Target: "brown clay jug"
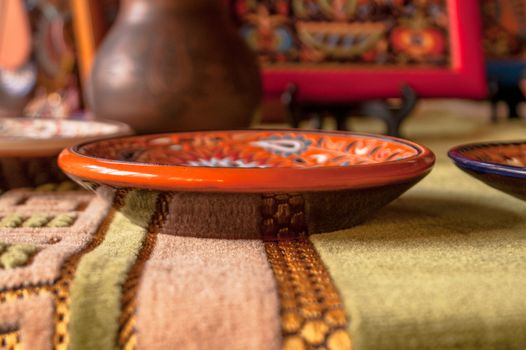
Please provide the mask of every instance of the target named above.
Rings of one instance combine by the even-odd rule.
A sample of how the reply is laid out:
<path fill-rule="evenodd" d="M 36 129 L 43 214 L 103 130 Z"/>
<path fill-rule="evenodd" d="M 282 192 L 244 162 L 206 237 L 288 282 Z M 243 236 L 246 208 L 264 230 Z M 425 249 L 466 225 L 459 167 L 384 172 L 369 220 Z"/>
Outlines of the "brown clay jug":
<path fill-rule="evenodd" d="M 259 108 L 261 97 L 261 81 L 256 57 L 239 35 L 234 24 L 228 16 L 229 12 L 224 1 L 214 0 L 124 0 L 116 22 L 101 45 L 96 57 L 88 88 L 88 100 L 96 117 L 118 120 L 128 123 L 139 133 L 213 129 L 231 129 L 248 127 Z"/>

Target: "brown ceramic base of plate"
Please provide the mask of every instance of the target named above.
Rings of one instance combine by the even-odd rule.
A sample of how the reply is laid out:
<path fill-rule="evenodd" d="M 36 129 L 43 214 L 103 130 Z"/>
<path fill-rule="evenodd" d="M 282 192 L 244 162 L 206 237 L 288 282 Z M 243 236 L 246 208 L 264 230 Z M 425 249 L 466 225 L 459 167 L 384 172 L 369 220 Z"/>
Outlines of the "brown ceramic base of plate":
<path fill-rule="evenodd" d="M 268 241 L 293 239 L 310 234 L 334 231 L 349 228 L 361 223 L 380 209 L 398 197 L 420 180 L 423 176 L 407 182 L 371 188 L 348 190 L 314 192 L 250 193 L 186 192 L 161 192 L 165 203 L 163 213 L 166 218 L 164 225 L 173 235 L 223 239 L 262 239 Z M 104 185 L 82 182 L 85 187 L 89 187 L 104 197 L 115 191 L 123 198 L 125 193 L 132 191 L 142 192 L 145 198 L 149 190 L 122 188 L 117 189 Z"/>
<path fill-rule="evenodd" d="M 494 174 L 480 173 L 472 170 L 462 169 L 467 173 L 479 180 L 496 189 L 522 200 L 526 201 L 526 193 L 525 180 L 522 178 L 516 178 L 508 176 L 498 174 Z"/>

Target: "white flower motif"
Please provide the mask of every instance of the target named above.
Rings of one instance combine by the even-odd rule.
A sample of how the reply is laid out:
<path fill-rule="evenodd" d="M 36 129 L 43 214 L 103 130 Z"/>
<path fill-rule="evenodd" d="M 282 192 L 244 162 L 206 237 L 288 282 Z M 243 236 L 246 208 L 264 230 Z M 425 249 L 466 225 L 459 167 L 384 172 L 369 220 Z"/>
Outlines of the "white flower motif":
<path fill-rule="evenodd" d="M 269 167 L 268 165 L 260 164 L 254 161 L 248 162 L 238 159 L 234 160 L 230 157 L 220 158 L 213 157 L 209 159 L 201 159 L 194 161 L 189 161 L 185 164 L 188 166 L 205 167 L 214 167 L 237 168 L 264 168 Z"/>
<path fill-rule="evenodd" d="M 310 157 L 315 160 L 317 164 L 324 164 L 328 161 L 329 157 L 328 155 L 324 154 L 313 154 L 315 155 L 311 155 Z"/>

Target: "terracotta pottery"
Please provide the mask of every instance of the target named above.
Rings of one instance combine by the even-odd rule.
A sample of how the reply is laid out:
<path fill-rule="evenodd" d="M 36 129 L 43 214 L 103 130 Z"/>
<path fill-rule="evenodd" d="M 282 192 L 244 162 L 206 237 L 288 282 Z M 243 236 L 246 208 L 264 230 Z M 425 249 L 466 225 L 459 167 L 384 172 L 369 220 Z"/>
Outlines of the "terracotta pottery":
<path fill-rule="evenodd" d="M 31 32 L 29 19 L 22 0 L 3 0 L 0 4 L 0 69 L 11 70 L 17 70 L 27 62 L 31 52 Z"/>
<path fill-rule="evenodd" d="M 30 61 L 31 48 L 32 42 L 30 25 L 28 15 L 22 0 L 4 0 L 0 2 L 0 117 L 9 117 L 21 115 L 23 110 L 29 99 L 29 95 L 33 89 L 36 81 L 36 70 L 34 66 Z"/>
<path fill-rule="evenodd" d="M 114 136 L 129 135 L 133 132 L 128 126 L 121 123 L 98 121 L 66 120 L 38 118 L 0 118 L 0 189 L 5 190 L 19 187 L 36 186 L 52 182 L 59 182 L 67 179 L 57 166 L 56 158 L 62 149 L 80 142 Z"/>
<path fill-rule="evenodd" d="M 129 124 L 139 133 L 212 129 L 244 128 L 249 126 L 259 107 L 261 96 L 261 85 L 257 59 L 241 38 L 228 16 L 228 11 L 222 1 L 198 0 L 124 0 L 116 23 L 99 49 L 94 65 L 88 92 L 92 110 L 98 118 L 118 120 Z"/>
<path fill-rule="evenodd" d="M 516 142 L 502 142 L 482 143 L 463 145 L 458 146 L 451 149 L 448 154 L 458 167 L 467 173 L 490 186 L 522 200 L 526 200 L 526 141 L 518 141 Z"/>
<path fill-rule="evenodd" d="M 187 222 L 199 222 L 198 217 L 206 207 L 218 219 L 217 226 L 206 230 L 207 234 L 230 231 L 235 224 L 243 225 L 244 220 L 265 223 L 265 218 L 253 215 L 272 216 L 274 211 L 280 211 L 284 220 L 294 227 L 301 224 L 309 225 L 309 232 L 322 232 L 350 227 L 362 221 L 369 215 L 396 198 L 426 175 L 431 170 L 435 157 L 429 150 L 412 142 L 388 137 L 348 133 L 287 130 L 248 130 L 244 131 L 195 132 L 116 138 L 83 144 L 63 151 L 59 158 L 59 166 L 72 178 L 83 186 L 101 193 L 118 189 L 132 189 L 161 191 L 175 198 L 169 209 L 184 215 Z M 255 237 L 261 231 L 254 229 L 244 237 Z M 305 208 L 305 214 L 293 214 L 300 207 Z M 238 234 L 244 231 L 239 226 Z M 240 216 L 244 219 L 231 220 Z"/>

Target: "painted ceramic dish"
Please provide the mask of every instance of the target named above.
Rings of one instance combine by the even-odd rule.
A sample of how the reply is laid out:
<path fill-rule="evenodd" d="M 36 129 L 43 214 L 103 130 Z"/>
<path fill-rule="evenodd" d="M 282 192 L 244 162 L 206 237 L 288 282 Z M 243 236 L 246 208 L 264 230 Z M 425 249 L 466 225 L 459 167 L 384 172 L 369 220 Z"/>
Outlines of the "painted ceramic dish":
<path fill-rule="evenodd" d="M 306 206 L 306 217 L 297 220 L 316 226 L 310 232 L 348 227 L 364 219 L 367 215 L 391 201 L 417 182 L 430 171 L 434 162 L 434 155 L 426 148 L 408 141 L 387 137 L 349 133 L 283 130 L 246 130 L 241 131 L 201 132 L 178 133 L 119 138 L 87 143 L 64 150 L 59 157 L 59 166 L 71 177 L 85 186 L 94 189 L 105 188 L 146 189 L 175 193 L 173 207 L 177 207 L 180 214 L 199 213 L 212 203 L 232 225 L 239 220 L 241 207 L 248 212 L 243 216 L 260 215 L 258 222 L 265 222 L 264 216 L 275 210 L 287 213 L 287 219 L 293 216 L 295 205 Z M 266 202 L 271 208 L 261 212 Z M 285 205 L 290 200 L 296 204 Z"/>
<path fill-rule="evenodd" d="M 106 121 L 93 121 L 35 118 L 0 118 L 0 157 L 53 156 L 58 154 L 62 149 L 85 141 L 115 136 L 128 135 L 132 133 L 130 128 L 126 125 L 121 123 Z"/>
<path fill-rule="evenodd" d="M 488 185 L 520 199 L 526 200 L 526 142 L 521 141 L 519 142 L 507 142 L 483 143 L 463 145 L 455 147 L 449 151 L 448 155 L 455 163 L 459 168 Z"/>
<path fill-rule="evenodd" d="M 102 121 L 64 120 L 60 119 L 12 118 L 0 118 L 0 189 L 7 189 L 28 186 L 35 186 L 49 182 L 66 180 L 66 178 L 56 164 L 56 158 L 62 149 L 81 142 L 115 136 L 129 135 L 133 132 L 126 124 Z"/>

